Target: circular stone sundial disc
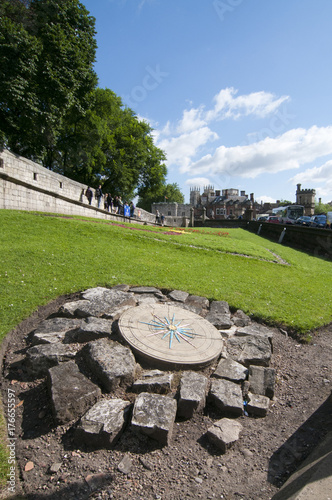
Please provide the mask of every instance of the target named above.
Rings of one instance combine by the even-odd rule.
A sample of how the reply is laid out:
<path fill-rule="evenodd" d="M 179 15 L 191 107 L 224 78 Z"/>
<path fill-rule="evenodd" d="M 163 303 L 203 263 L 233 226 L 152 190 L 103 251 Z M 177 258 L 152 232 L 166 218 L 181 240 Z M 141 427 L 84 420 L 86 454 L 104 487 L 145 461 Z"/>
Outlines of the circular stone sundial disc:
<path fill-rule="evenodd" d="M 223 343 L 220 333 L 212 324 L 200 316 L 183 308 L 172 305 L 157 303 L 130 308 L 122 314 L 119 320 L 119 328 L 122 336 L 137 354 L 152 361 L 162 364 L 171 364 L 180 367 L 201 367 L 209 364 L 219 356 L 222 349 Z"/>

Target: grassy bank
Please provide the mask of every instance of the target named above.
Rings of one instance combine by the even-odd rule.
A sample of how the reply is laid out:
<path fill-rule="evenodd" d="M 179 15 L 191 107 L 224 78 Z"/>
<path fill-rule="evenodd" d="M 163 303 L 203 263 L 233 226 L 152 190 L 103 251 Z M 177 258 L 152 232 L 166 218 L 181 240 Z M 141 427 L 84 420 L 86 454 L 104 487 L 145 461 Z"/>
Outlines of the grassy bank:
<path fill-rule="evenodd" d="M 119 283 L 127 283 L 133 285 L 150 285 L 165 289 L 181 289 L 193 294 L 203 295 L 214 300 L 227 300 L 232 308 L 240 308 L 252 315 L 270 323 L 281 324 L 303 334 L 332 320 L 332 291 L 331 287 L 332 263 L 274 243 L 241 229 L 231 229 L 226 232 L 219 229 L 206 229 L 179 231 L 129 224 L 111 224 L 107 222 L 78 218 L 64 218 L 47 215 L 4 210 L 0 212 L 1 233 L 0 279 L 1 283 L 0 310 L 0 338 L 4 337 L 9 331 L 38 307 L 61 295 L 100 285 L 109 286 Z M 273 253 L 281 257 L 288 265 L 278 263 Z"/>
<path fill-rule="evenodd" d="M 110 286 L 120 283 L 135 285 L 149 285 L 164 289 L 179 289 L 215 300 L 226 300 L 233 309 L 240 309 L 271 324 L 281 324 L 305 338 L 310 330 L 332 321 L 331 263 L 279 245 L 240 229 L 223 230 L 217 229 L 191 229 L 175 231 L 164 228 L 112 223 L 93 219 L 59 217 L 46 214 L 1 210 L 0 215 L 1 234 L 0 275 L 1 290 L 0 299 L 0 340 L 21 321 L 38 308 L 60 295 L 75 292 L 97 286 Z M 6 448 L 0 445 L 0 485 L 5 486 L 8 466 L 6 458 Z M 0 418 L 0 431 L 2 444 L 6 442 L 6 425 Z"/>

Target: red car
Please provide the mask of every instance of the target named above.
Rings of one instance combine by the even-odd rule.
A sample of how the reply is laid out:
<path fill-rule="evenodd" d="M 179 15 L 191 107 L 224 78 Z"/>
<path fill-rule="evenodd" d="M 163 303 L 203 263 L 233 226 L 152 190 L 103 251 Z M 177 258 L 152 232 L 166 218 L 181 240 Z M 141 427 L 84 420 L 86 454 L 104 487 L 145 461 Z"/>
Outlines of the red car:
<path fill-rule="evenodd" d="M 266 221 L 266 222 L 275 223 L 279 223 L 279 218 L 276 216 L 269 216 L 267 220 Z"/>

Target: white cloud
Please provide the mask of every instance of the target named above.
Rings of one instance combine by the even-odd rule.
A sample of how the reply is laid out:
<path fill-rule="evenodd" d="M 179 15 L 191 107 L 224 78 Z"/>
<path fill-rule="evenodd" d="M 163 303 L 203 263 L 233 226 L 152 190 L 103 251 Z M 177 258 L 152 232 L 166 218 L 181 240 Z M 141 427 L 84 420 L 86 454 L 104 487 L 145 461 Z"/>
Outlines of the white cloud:
<path fill-rule="evenodd" d="M 275 203 L 276 201 L 276 200 L 266 195 L 262 195 L 254 198 L 259 203 L 263 202 L 264 203 Z"/>
<path fill-rule="evenodd" d="M 207 121 L 218 119 L 223 119 L 230 118 L 237 119 L 242 116 L 254 115 L 263 118 L 276 111 L 285 101 L 289 100 L 289 96 L 283 96 L 278 98 L 273 94 L 268 92 L 262 91 L 236 97 L 238 90 L 231 88 L 222 89 L 214 98 L 215 104 L 215 108 L 207 112 L 206 117 Z"/>
<path fill-rule="evenodd" d="M 189 110 L 184 110 L 182 119 L 179 123 L 177 129 L 177 133 L 181 134 L 189 132 L 206 126 L 206 121 L 202 117 L 203 108 L 192 108 Z"/>
<path fill-rule="evenodd" d="M 304 183 L 311 188 L 316 189 L 316 193 L 317 197 L 323 197 L 327 198 L 332 199 L 332 160 L 326 161 L 326 163 L 319 167 L 310 168 L 294 176 L 294 177 L 289 180 L 295 184 L 301 183 L 300 184 Z"/>
<path fill-rule="evenodd" d="M 200 147 L 204 145 L 209 141 L 216 140 L 219 136 L 207 127 L 203 127 L 188 133 L 184 133 L 178 137 L 174 137 L 170 139 L 163 139 L 156 145 L 166 152 L 167 160 L 168 164 L 177 164 L 186 171 L 189 167 L 192 157 L 195 156 Z"/>
<path fill-rule="evenodd" d="M 290 130 L 275 138 L 268 137 L 261 141 L 248 145 L 232 147 L 219 146 L 213 154 L 209 154 L 192 164 L 182 165 L 181 171 L 194 175 L 207 173 L 211 174 L 224 174 L 249 178 L 254 178 L 263 173 L 275 173 L 300 167 L 300 165 L 309 163 L 318 158 L 332 153 L 332 126 L 318 128 L 314 126 L 307 130 L 302 128 Z"/>
<path fill-rule="evenodd" d="M 192 178 L 185 181 L 185 184 L 192 187 L 199 187 L 203 188 L 206 186 L 211 185 L 211 182 L 209 178 L 203 177 L 194 177 L 196 178 Z"/>
<path fill-rule="evenodd" d="M 211 129 L 210 123 L 215 120 L 226 119 L 237 119 L 241 116 L 255 115 L 262 118 L 276 111 L 281 104 L 290 98 L 286 96 L 278 98 L 272 94 L 264 91 L 237 96 L 238 91 L 232 87 L 221 90 L 215 97 L 215 105 L 213 109 L 206 111 L 203 105 L 184 110 L 181 118 L 175 125 L 168 122 L 164 127 L 153 132 L 157 145 L 166 152 L 168 165 L 178 165 L 183 173 L 191 170 L 190 164 L 199 152 L 207 143 L 218 139 L 218 134 Z M 213 156 L 205 157 L 196 164 L 198 168 L 205 165 L 209 165 L 213 158 L 219 158 L 223 153 L 223 147 L 217 149 Z M 232 151 L 228 149 L 227 154 L 231 156 L 244 153 L 243 149 Z M 200 170 L 193 170 L 194 175 Z"/>

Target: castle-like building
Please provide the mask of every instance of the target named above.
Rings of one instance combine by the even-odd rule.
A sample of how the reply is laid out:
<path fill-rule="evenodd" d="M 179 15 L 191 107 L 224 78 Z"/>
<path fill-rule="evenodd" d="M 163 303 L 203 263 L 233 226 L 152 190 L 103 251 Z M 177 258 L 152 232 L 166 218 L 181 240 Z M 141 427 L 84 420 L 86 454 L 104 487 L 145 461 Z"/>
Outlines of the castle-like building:
<path fill-rule="evenodd" d="M 202 194 L 199 187 L 190 187 L 190 204 L 184 204 L 161 202 L 152 204 L 151 211 L 154 215 L 158 211 L 166 216 L 176 219 L 184 218 L 190 218 L 192 208 L 194 211 L 194 217 L 199 218 L 203 216 L 203 212 L 205 212 L 205 216 L 211 219 L 231 219 L 240 218 L 250 213 L 250 218 L 256 218 L 258 214 L 267 213 L 271 213 L 273 208 L 280 206 L 280 200 L 276 200 L 276 203 L 259 203 L 254 200 L 254 192 L 248 196 L 245 191 L 231 188 L 216 191 L 212 185 L 204 186 Z M 314 214 L 316 190 L 312 189 L 301 189 L 301 184 L 298 184 L 296 194 L 296 204 L 304 206 L 304 213 L 309 216 Z"/>
<path fill-rule="evenodd" d="M 166 216 L 177 217 L 184 217 L 189 218 L 191 214 L 191 209 L 194 209 L 194 218 L 199 218 L 203 216 L 203 210 L 208 218 L 217 219 L 235 218 L 242 217 L 248 209 L 252 209 L 254 215 L 262 206 L 255 202 L 253 193 L 250 194 L 250 198 L 243 190 L 239 194 L 239 189 L 234 189 L 214 190 L 213 186 L 209 185 L 204 187 L 202 194 L 199 187 L 192 187 L 190 190 L 190 204 L 168 203 L 164 202 L 152 204 L 152 213 L 156 213 L 157 210 Z"/>

